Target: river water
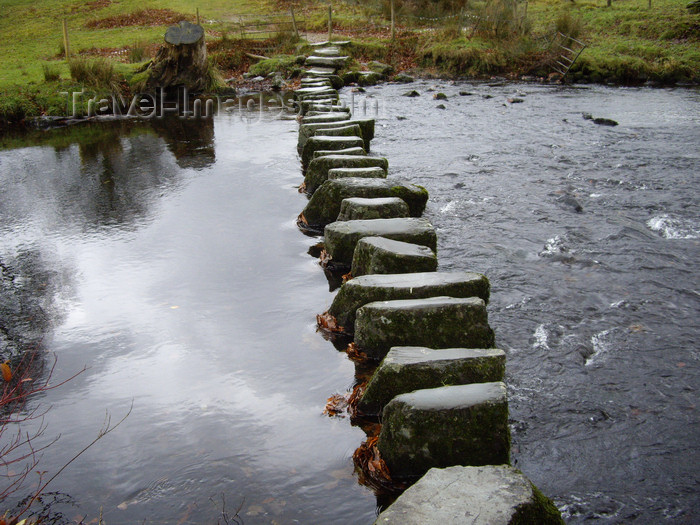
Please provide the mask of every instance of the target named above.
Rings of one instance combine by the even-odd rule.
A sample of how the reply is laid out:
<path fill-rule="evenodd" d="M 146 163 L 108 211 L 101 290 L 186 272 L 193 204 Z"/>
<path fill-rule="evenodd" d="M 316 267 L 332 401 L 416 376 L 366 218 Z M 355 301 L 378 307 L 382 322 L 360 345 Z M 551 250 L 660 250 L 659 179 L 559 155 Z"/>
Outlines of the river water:
<path fill-rule="evenodd" d="M 43 455 L 40 468 L 53 473 L 97 435 L 108 412 L 114 423 L 134 405 L 128 418 L 63 472 L 52 487 L 73 497 L 78 507 L 58 506 L 69 518 L 102 516 L 107 523 L 216 523 L 224 512 L 250 523 L 372 523 L 377 498 L 354 478 L 351 456 L 365 434 L 347 421 L 322 415 L 326 397 L 352 387 L 356 367 L 315 331 L 315 319 L 333 300 L 324 274 L 307 251 L 318 239 L 300 234 L 294 222 L 306 199 L 295 190 L 301 179 L 295 147 L 297 124 L 270 114 L 260 118 L 238 114 L 201 122 L 116 123 L 95 127 L 76 140 L 69 134 L 0 152 L 0 254 L 6 275 L 46 312 L 40 346 L 58 357 L 53 383 L 88 367 L 82 375 L 32 401 L 47 408 L 45 440 L 62 435 Z M 698 393 L 700 205 L 700 94 L 693 90 L 562 88 L 520 84 L 463 84 L 419 82 L 411 85 L 421 96 L 402 98 L 407 86 L 377 86 L 356 97 L 357 113 L 379 111 L 373 151 L 390 159 L 390 176 L 424 185 L 431 193 L 426 215 L 438 229 L 440 268 L 485 272 L 493 284 L 489 315 L 498 346 L 506 350 L 513 443 L 512 462 L 559 505 L 568 522 L 694 523 L 700 518 Z M 605 128 L 581 117 L 583 112 L 616 120 L 620 126 Z M 445 102 L 431 98 L 437 90 L 449 95 Z"/>

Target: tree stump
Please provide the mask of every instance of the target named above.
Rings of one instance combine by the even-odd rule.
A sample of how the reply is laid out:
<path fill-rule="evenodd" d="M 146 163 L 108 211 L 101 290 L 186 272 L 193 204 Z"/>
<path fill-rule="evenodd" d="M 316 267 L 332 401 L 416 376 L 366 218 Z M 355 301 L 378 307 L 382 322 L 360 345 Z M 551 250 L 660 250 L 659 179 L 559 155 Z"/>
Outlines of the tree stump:
<path fill-rule="evenodd" d="M 149 68 L 150 72 L 147 87 L 151 89 L 163 88 L 167 91 L 183 87 L 192 92 L 200 92 L 206 89 L 208 64 L 204 33 L 202 26 L 185 21 L 181 21 L 177 25 L 169 27 L 165 35 L 165 44 L 158 51 Z"/>

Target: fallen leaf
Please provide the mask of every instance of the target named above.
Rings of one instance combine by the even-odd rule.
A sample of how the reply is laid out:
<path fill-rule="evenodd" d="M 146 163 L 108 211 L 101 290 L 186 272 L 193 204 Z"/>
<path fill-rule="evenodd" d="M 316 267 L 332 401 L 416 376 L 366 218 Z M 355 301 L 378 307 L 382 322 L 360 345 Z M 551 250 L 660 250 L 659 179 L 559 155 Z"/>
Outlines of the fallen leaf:
<path fill-rule="evenodd" d="M 11 381 L 13 376 L 12 371 L 6 361 L 5 363 L 0 363 L 0 370 L 2 374 L 3 379 L 7 382 Z"/>

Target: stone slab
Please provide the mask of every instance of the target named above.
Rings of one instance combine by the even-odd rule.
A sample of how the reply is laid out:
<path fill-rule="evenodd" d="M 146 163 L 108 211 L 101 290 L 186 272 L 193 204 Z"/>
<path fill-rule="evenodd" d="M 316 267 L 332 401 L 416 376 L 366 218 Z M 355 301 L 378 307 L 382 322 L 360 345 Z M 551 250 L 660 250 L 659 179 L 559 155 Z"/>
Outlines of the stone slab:
<path fill-rule="evenodd" d="M 334 168 L 356 168 L 379 167 L 388 172 L 388 161 L 382 157 L 368 157 L 357 158 L 349 163 L 346 158 L 336 162 L 331 158 L 310 163 L 305 174 L 305 184 L 307 193 L 313 193 L 327 182 L 331 182 L 323 190 L 334 198 L 342 195 L 341 199 L 337 201 L 334 213 L 320 213 L 328 219 L 323 224 L 334 221 L 337 216 L 342 198 L 355 197 L 368 197 L 366 198 L 396 196 L 404 199 L 412 210 L 413 216 L 420 216 L 424 210 L 428 195 L 427 191 L 420 186 L 384 180 L 374 179 L 369 180 L 361 177 L 350 177 L 328 181 L 328 171 Z M 415 213 L 412 209 L 416 206 Z"/>
<path fill-rule="evenodd" d="M 478 297 L 488 303 L 490 292 L 490 283 L 486 276 L 479 273 L 460 271 L 450 272 L 431 272 L 408 274 L 376 274 L 357 277 L 343 284 L 332 302 L 329 312 L 348 333 L 353 334 L 357 309 L 369 303 L 402 299 L 417 299 L 440 296 L 461 297 Z M 446 347 L 459 345 L 443 345 Z"/>
<path fill-rule="evenodd" d="M 364 147 L 364 142 L 361 137 L 335 136 L 315 136 L 308 139 L 304 146 L 301 157 L 303 167 L 306 167 L 313 158 L 314 151 L 321 150 L 337 150 L 356 147 Z"/>
<path fill-rule="evenodd" d="M 375 123 L 374 119 L 362 119 L 350 120 L 346 112 L 332 112 L 333 115 L 345 115 L 345 119 L 336 119 L 329 121 L 324 120 L 326 114 L 312 117 L 308 116 L 303 119 L 302 124 L 299 129 L 297 151 L 301 154 L 304 144 L 309 137 L 314 136 L 316 129 L 326 129 L 357 124 L 360 128 L 360 135 L 365 142 L 365 150 L 369 151 L 370 142 L 374 137 L 374 131 Z"/>
<path fill-rule="evenodd" d="M 559 511 L 520 471 L 507 465 L 490 465 L 486 466 L 453 466 L 442 469 L 432 468 L 377 517 L 373 525 L 445 525 L 456 524 L 487 525 L 565 525 Z"/>
<path fill-rule="evenodd" d="M 381 301 L 366 304 L 357 310 L 354 330 L 355 342 L 361 351 L 373 359 L 383 359 L 393 346 L 423 346 L 431 348 L 448 348 L 453 347 L 476 348 L 494 348 L 494 333 L 489 325 L 485 302 L 479 297 L 458 298 L 443 296 L 420 299 Z"/>
<path fill-rule="evenodd" d="M 353 277 L 369 274 L 389 274 L 427 272 L 436 271 L 438 262 L 435 252 L 428 247 L 383 237 L 365 237 L 359 240 L 355 248 L 352 261 L 351 272 Z M 343 215 L 342 208 L 339 217 Z"/>
<path fill-rule="evenodd" d="M 304 116 L 301 121 L 302 125 L 304 124 L 323 123 L 329 123 L 343 121 L 348 121 L 348 114 L 345 112 L 330 112 L 323 115 L 313 116 Z"/>
<path fill-rule="evenodd" d="M 366 154 L 365 150 L 361 147 L 354 147 L 338 150 L 320 150 L 314 151 L 313 156 L 314 159 L 319 157 L 331 155 L 348 155 L 365 156 Z"/>
<path fill-rule="evenodd" d="M 416 479 L 434 467 L 497 465 L 509 464 L 510 446 L 510 430 L 508 424 L 508 404 L 505 384 L 501 382 L 488 382 L 418 390 L 395 397 L 386 405 L 382 413 L 382 426 L 377 447 L 393 478 L 398 479 Z"/>
<path fill-rule="evenodd" d="M 380 414 L 385 405 L 398 395 L 422 389 L 437 388 L 441 386 L 503 381 L 505 373 L 506 357 L 504 351 L 499 349 L 475 349 L 459 348 L 433 349 L 422 347 L 392 347 L 371 378 L 358 404 L 358 409 L 368 415 Z"/>
<path fill-rule="evenodd" d="M 305 64 L 312 67 L 333 68 L 335 71 L 344 67 L 349 57 L 347 56 L 336 56 L 332 57 L 324 56 L 312 55 L 306 58 Z"/>
<path fill-rule="evenodd" d="M 366 220 L 386 218 L 406 218 L 410 216 L 410 211 L 407 204 L 402 199 L 395 197 L 388 197 L 386 198 L 353 198 L 343 199 L 337 221 L 360 220 Z M 372 172 L 371 176 L 378 175 L 382 178 L 382 170 Z M 329 177 L 335 178 L 336 174 L 329 172 Z"/>
<path fill-rule="evenodd" d="M 353 256 L 358 242 L 365 237 L 381 237 L 408 242 L 426 247 L 434 253 L 437 245 L 437 235 L 429 221 L 419 218 L 408 217 L 402 218 L 338 221 L 327 225 L 324 229 L 324 247 L 334 264 L 350 266 L 353 260 Z"/>
<path fill-rule="evenodd" d="M 385 170 L 380 167 L 370 167 L 366 168 L 333 168 L 328 170 L 328 180 L 333 180 L 343 178 L 359 177 L 362 178 L 386 178 L 387 174 Z M 363 202 L 368 205 L 376 199 L 364 199 Z M 348 217 L 342 220 L 350 220 Z M 342 211 L 342 202 L 341 204 L 341 213 Z"/>

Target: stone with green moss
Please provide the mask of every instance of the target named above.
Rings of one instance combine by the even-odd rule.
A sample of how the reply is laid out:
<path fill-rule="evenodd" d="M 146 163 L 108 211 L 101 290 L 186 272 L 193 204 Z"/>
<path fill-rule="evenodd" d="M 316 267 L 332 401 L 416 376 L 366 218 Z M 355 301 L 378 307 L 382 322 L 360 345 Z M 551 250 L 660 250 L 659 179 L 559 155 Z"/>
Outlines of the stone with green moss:
<path fill-rule="evenodd" d="M 298 100 L 312 97 L 321 95 L 325 97 L 332 98 L 337 98 L 338 95 L 336 90 L 331 87 L 325 86 L 314 86 L 310 87 L 303 87 L 293 92 L 293 97 Z"/>
<path fill-rule="evenodd" d="M 498 349 L 472 349 L 460 348 L 434 349 L 423 347 L 393 347 L 382 361 L 367 385 L 358 405 L 359 410 L 368 415 L 380 414 L 386 404 L 398 395 L 422 389 L 437 388 L 442 386 L 503 381 L 506 361 L 505 351 Z"/>
<path fill-rule="evenodd" d="M 367 274 L 389 274 L 427 272 L 436 271 L 438 262 L 435 252 L 429 247 L 384 237 L 364 237 L 358 241 L 353 254 L 351 269 L 352 276 L 355 277 Z M 343 215 L 342 206 L 339 218 Z M 369 219 L 376 217 L 363 217 Z"/>
<path fill-rule="evenodd" d="M 308 139 L 305 144 L 301 156 L 302 164 L 305 168 L 313 158 L 313 152 L 320 150 L 338 150 L 357 147 L 363 148 L 364 142 L 361 137 L 353 136 L 315 136 Z"/>
<path fill-rule="evenodd" d="M 330 76 L 335 74 L 335 68 L 329 67 L 322 67 L 318 66 L 316 67 L 312 67 L 306 70 L 305 74 L 311 77 L 320 78 L 326 78 Z"/>
<path fill-rule="evenodd" d="M 432 468 L 378 516 L 373 525 L 443 525 L 457 523 L 469 523 L 475 525 L 565 525 L 561 515 L 551 500 L 546 497 L 518 470 L 507 465 L 490 465 L 486 466 L 453 466 L 442 469 Z"/>
<path fill-rule="evenodd" d="M 367 156 L 354 158 L 351 162 L 345 158 L 337 158 L 329 157 L 322 160 L 318 159 L 310 163 L 305 174 L 306 193 L 313 193 L 323 185 L 328 179 L 328 170 L 335 168 L 356 168 L 379 167 L 388 172 L 388 160 L 382 157 Z M 333 213 L 324 213 L 320 208 L 314 215 L 319 214 L 330 220 L 315 222 L 315 216 L 313 224 L 324 225 L 336 219 L 342 198 L 359 196 L 370 197 L 398 196 L 385 189 L 375 189 L 372 185 L 365 187 L 359 183 L 355 184 L 359 188 L 349 188 L 337 186 L 338 180 L 336 180 L 334 185 L 330 185 L 324 191 L 330 194 L 327 196 L 330 200 L 340 197 L 336 202 L 336 208 Z M 350 177 L 344 180 L 356 181 L 360 178 Z M 388 193 L 381 195 L 374 195 L 378 191 Z"/>
<path fill-rule="evenodd" d="M 317 117 L 304 117 L 300 126 L 297 146 L 297 150 L 301 155 L 305 141 L 314 134 L 317 129 L 328 129 L 338 127 L 343 127 L 349 125 L 358 125 L 361 131 L 360 135 L 365 142 L 365 150 L 369 151 L 370 142 L 374 137 L 375 123 L 374 119 L 361 119 L 349 120 L 347 113 L 341 112 L 334 112 L 333 115 L 345 115 L 345 118 L 339 119 L 336 118 L 329 121 L 324 119 L 325 115 L 320 115 Z"/>
<path fill-rule="evenodd" d="M 461 347 L 466 348 L 494 348 L 494 333 L 489 325 L 485 302 L 479 297 L 459 298 L 444 296 L 419 299 L 380 301 L 366 304 L 357 310 L 354 330 L 355 342 L 363 353 L 373 359 L 383 359 L 392 346 L 425 346 L 431 348 Z"/>
<path fill-rule="evenodd" d="M 340 136 L 361 137 L 361 129 L 359 125 L 350 121 L 346 126 L 334 126 L 317 128 L 312 131 L 312 136 L 316 137 L 323 136 Z"/>
<path fill-rule="evenodd" d="M 488 382 L 418 390 L 395 397 L 384 408 L 382 414 L 382 427 L 378 442 L 378 450 L 394 479 L 416 479 L 434 467 L 443 468 L 457 465 L 472 466 L 509 464 L 510 432 L 508 424 L 508 404 L 505 384 L 501 382 Z"/>
<path fill-rule="evenodd" d="M 388 76 L 393 74 L 394 70 L 393 66 L 377 61 L 371 61 L 368 65 L 369 69 L 376 72 L 380 73 L 381 75 Z"/>
<path fill-rule="evenodd" d="M 354 147 L 338 150 L 320 150 L 314 151 L 313 156 L 314 159 L 325 156 L 334 155 L 344 155 L 365 156 L 366 154 L 365 150 L 361 147 Z"/>
<path fill-rule="evenodd" d="M 351 109 L 347 106 L 339 105 L 325 101 L 311 101 L 311 103 L 301 108 L 304 115 L 314 116 L 315 115 L 321 115 L 330 112 L 346 112 L 350 118 Z"/>
<path fill-rule="evenodd" d="M 385 77 L 381 74 L 373 71 L 360 71 L 356 81 L 358 85 L 363 86 L 371 86 L 375 85 L 384 80 Z"/>
<path fill-rule="evenodd" d="M 409 83 L 414 82 L 414 78 L 411 76 L 407 74 L 403 73 L 399 73 L 392 79 L 396 82 L 403 83 Z"/>
<path fill-rule="evenodd" d="M 450 272 L 430 272 L 406 274 L 376 274 L 357 277 L 344 283 L 336 295 L 328 312 L 335 317 L 339 325 L 343 327 L 347 333 L 353 334 L 357 310 L 364 305 L 377 301 L 388 301 L 400 299 L 416 299 L 440 296 L 463 297 L 479 297 L 488 303 L 490 292 L 490 283 L 486 276 L 479 273 L 460 271 Z"/>
<path fill-rule="evenodd" d="M 403 200 L 396 197 L 376 198 L 358 198 L 344 199 L 341 203 L 341 208 L 338 216 L 337 221 L 364 220 L 390 218 L 404 218 L 409 217 L 409 209 L 407 205 Z M 332 169 L 328 176 L 335 178 L 336 175 Z M 373 173 L 381 173 L 381 170 L 379 170 Z"/>
<path fill-rule="evenodd" d="M 306 58 L 305 65 L 307 66 L 314 67 L 331 68 L 335 70 L 340 69 L 344 67 L 349 57 L 345 56 L 324 56 L 312 55 Z"/>
<path fill-rule="evenodd" d="M 317 116 L 304 116 L 301 121 L 302 124 L 329 123 L 344 121 L 348 121 L 348 114 L 345 112 L 331 112 L 326 114 Z"/>
<path fill-rule="evenodd" d="M 335 265 L 348 267 L 352 264 L 354 252 L 359 241 L 366 237 L 382 237 L 406 242 L 428 247 L 430 251 L 436 251 L 437 238 L 434 228 L 426 219 L 408 217 L 406 218 L 383 218 L 364 220 L 356 220 L 338 221 L 328 224 L 324 229 L 324 245 L 326 251 Z"/>
<path fill-rule="evenodd" d="M 343 178 L 359 177 L 362 178 L 387 178 L 387 173 L 382 167 L 369 167 L 367 168 L 333 168 L 328 170 L 328 179 L 333 180 Z M 408 215 L 394 215 L 394 217 L 409 216 Z M 343 205 L 341 202 L 341 212 L 342 214 Z M 352 220 L 349 218 L 345 218 L 344 220 Z M 372 217 L 376 219 L 381 217 Z M 356 219 L 360 217 L 352 217 Z M 370 218 L 368 217 L 361 217 L 363 218 Z"/>
<path fill-rule="evenodd" d="M 314 55 L 318 56 L 335 57 L 340 56 L 340 48 L 333 46 L 327 46 L 325 47 L 321 47 L 314 50 Z"/>

